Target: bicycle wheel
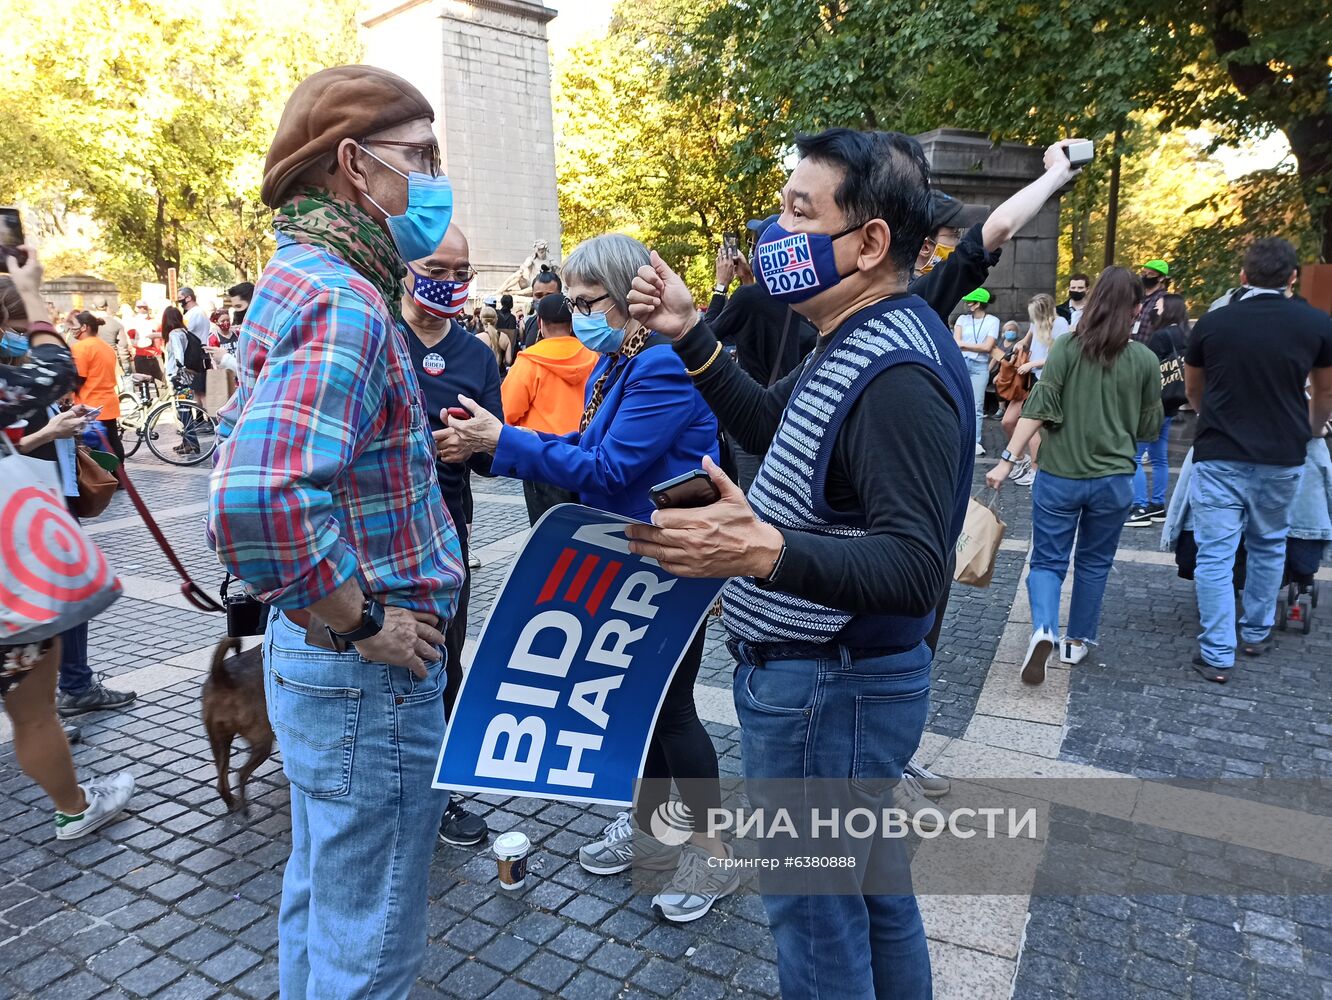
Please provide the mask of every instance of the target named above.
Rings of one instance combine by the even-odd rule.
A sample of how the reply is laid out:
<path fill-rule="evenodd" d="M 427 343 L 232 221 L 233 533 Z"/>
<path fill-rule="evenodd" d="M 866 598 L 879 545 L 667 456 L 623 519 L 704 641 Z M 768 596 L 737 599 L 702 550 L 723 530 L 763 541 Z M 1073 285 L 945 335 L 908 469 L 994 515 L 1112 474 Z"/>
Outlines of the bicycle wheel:
<path fill-rule="evenodd" d="M 144 435 L 153 454 L 169 464 L 184 466 L 198 465 L 208 459 L 216 448 L 215 422 L 203 407 L 191 401 L 158 404 L 149 414 Z"/>
<path fill-rule="evenodd" d="M 132 393 L 122 392 L 117 396 L 120 404 L 121 416 L 118 421 L 122 446 L 126 457 L 134 455 L 143 441 L 145 413 L 137 398 Z"/>

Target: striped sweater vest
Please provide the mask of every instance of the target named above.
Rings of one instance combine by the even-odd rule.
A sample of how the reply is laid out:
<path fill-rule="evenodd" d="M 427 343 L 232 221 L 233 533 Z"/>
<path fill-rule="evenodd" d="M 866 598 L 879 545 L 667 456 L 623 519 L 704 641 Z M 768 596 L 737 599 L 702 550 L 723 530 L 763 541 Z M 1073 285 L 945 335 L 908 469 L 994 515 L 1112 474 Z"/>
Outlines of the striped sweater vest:
<path fill-rule="evenodd" d="M 921 364 L 940 378 L 959 416 L 959 474 L 949 538 L 950 552 L 962 527 L 973 472 L 974 409 L 971 386 L 961 354 L 936 314 L 916 295 L 879 302 L 846 321 L 823 352 L 807 360 L 748 496 L 758 518 L 782 528 L 852 539 L 868 534 L 862 517 L 832 511 L 825 498 L 826 476 L 839 428 L 862 391 L 876 375 L 897 364 Z M 836 641 L 855 619 L 855 645 L 885 647 L 913 645 L 927 635 L 933 623 L 933 611 L 921 617 L 890 614 L 856 615 L 757 584 L 752 578 L 733 578 L 723 590 L 724 623 L 732 639 L 753 643 L 824 643 Z M 882 419 L 910 419 L 910 414 L 884 413 Z"/>

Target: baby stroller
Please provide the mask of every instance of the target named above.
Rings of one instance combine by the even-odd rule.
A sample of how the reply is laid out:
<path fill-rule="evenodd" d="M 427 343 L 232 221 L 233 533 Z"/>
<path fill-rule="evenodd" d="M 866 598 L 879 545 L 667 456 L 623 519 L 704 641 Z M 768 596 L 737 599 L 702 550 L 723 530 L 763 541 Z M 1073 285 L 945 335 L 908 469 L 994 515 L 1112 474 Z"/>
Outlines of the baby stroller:
<path fill-rule="evenodd" d="M 1298 630 L 1303 634 L 1309 634 L 1312 627 L 1312 610 L 1318 606 L 1319 584 L 1314 577 L 1320 565 L 1326 543 L 1322 540 L 1291 538 L 1287 542 L 1286 561 L 1281 590 L 1277 603 L 1276 626 L 1280 631 Z"/>

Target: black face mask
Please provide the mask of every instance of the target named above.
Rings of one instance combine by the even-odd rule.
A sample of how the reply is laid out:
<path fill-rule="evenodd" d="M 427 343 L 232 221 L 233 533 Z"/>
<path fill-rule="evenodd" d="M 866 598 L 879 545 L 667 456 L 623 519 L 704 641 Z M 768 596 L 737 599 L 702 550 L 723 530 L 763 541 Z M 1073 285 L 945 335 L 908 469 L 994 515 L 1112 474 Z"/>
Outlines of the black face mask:
<path fill-rule="evenodd" d="M 1074 291 L 1070 290 L 1069 295 L 1069 299 L 1074 302 L 1080 302 L 1085 298 L 1086 294 L 1085 290 L 1081 291 Z"/>
<path fill-rule="evenodd" d="M 1145 290 L 1148 292 L 1154 291 L 1157 287 L 1160 281 L 1159 277 L 1148 277 L 1142 276 L 1141 280 Z"/>

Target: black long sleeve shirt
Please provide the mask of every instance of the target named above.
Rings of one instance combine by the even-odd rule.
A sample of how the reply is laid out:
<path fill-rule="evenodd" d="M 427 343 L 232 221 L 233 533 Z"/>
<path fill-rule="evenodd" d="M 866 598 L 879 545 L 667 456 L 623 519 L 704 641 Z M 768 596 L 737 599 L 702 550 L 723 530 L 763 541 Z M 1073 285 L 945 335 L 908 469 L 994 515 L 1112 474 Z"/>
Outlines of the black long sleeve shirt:
<path fill-rule="evenodd" d="M 853 614 L 923 615 L 932 609 L 945 582 L 950 525 L 960 463 L 959 417 L 941 380 L 924 366 L 909 363 L 894 366 L 875 376 L 856 401 L 836 435 L 826 478 L 826 500 L 835 511 L 863 515 L 868 535 L 849 539 L 782 528 L 786 551 L 778 571 L 764 585 Z M 735 365 L 719 357 L 694 383 L 724 427 L 748 451 L 763 455 L 774 438 L 783 412 L 803 372 L 820 355 L 832 338 L 823 336 L 805 365 L 767 389 Z M 718 341 L 706 322 L 701 322 L 674 346 L 689 370 L 701 368 L 712 355 Z"/>

